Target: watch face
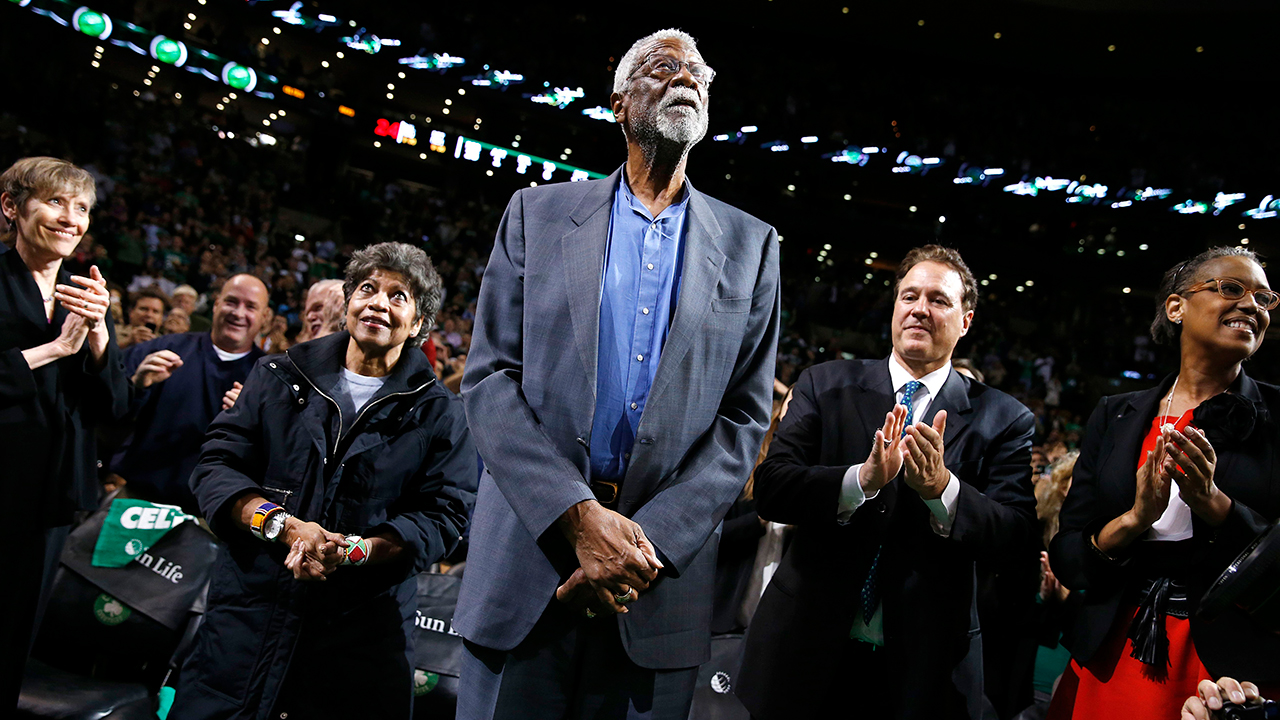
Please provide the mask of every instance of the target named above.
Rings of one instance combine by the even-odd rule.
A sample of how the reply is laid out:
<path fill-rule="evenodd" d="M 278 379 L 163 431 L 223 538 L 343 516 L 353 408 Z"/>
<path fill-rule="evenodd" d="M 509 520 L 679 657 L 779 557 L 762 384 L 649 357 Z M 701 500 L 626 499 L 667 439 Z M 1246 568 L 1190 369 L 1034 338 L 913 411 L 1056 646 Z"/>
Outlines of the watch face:
<path fill-rule="evenodd" d="M 264 527 L 264 537 L 268 540 L 276 540 L 284 526 L 287 515 L 283 512 L 278 512 L 266 520 Z"/>

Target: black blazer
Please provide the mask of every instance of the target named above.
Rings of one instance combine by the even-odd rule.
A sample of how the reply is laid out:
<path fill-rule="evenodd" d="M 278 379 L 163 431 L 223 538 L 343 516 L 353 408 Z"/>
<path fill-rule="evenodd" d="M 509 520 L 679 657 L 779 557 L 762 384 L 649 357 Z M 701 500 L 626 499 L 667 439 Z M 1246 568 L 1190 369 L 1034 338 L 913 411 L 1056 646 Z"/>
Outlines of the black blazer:
<path fill-rule="evenodd" d="M 57 339 L 68 312 L 58 303 L 51 323 L 46 320 L 38 286 L 17 251 L 0 244 L 0 457 L 4 457 L 4 520 L 9 531 L 17 536 L 72 522 L 74 511 L 96 508 L 100 492 L 93 424 L 123 417 L 128 407 L 128 387 L 110 315 L 106 319 L 111 337 L 103 370 L 95 369 L 87 343 L 79 353 L 31 370 L 21 352 Z M 59 271 L 58 283 L 71 284 L 69 272 Z"/>
<path fill-rule="evenodd" d="M 760 604 L 748 634 L 744 665 L 735 688 L 752 715 L 764 718 L 816 717 L 827 709 L 819 704 L 850 678 L 833 675 L 846 651 L 861 588 L 877 548 L 883 546 L 881 565 L 885 645 L 865 677 L 877 677 L 877 690 L 895 698 L 895 718 L 963 717 L 967 700 L 952 681 L 952 671 L 970 651 L 975 557 L 1012 552 L 1033 542 L 1035 519 L 1030 460 L 1034 421 L 1030 412 L 1010 396 L 953 372 L 927 410 L 930 421 L 939 409 L 949 411 L 944 438 L 946 466 L 961 482 L 950 538 L 933 533 L 928 506 L 898 478 L 888 484 L 841 526 L 836 519 L 839 492 L 846 469 L 867 459 L 876 430 L 895 403 L 886 359 L 871 361 L 835 361 L 814 366 L 800 375 L 788 413 L 775 433 L 768 457 L 757 470 L 755 492 L 761 517 L 796 526 L 789 547 Z"/>
<path fill-rule="evenodd" d="M 766 531 L 755 509 L 756 501 L 739 497 L 725 517 L 717 555 L 714 590 L 715 594 L 711 627 L 712 635 L 739 632 L 744 629 L 738 617 L 754 568 L 759 541 Z"/>
<path fill-rule="evenodd" d="M 1111 563 L 1090 548 L 1091 537 L 1134 505 L 1139 453 L 1159 406 L 1173 382 L 1173 375 L 1151 390 L 1103 398 L 1090 418 L 1070 489 L 1060 515 L 1060 531 L 1051 544 L 1051 565 L 1062 584 L 1086 595 L 1063 640 L 1078 662 L 1087 663 L 1103 642 L 1132 583 L 1145 579 L 1141 540 L 1131 546 L 1132 556 L 1119 563 Z M 1223 525 L 1215 529 L 1193 514 L 1193 538 L 1187 542 L 1186 575 L 1192 603 L 1196 605 L 1207 588 L 1243 548 L 1280 515 L 1280 424 L 1280 387 L 1251 380 L 1243 371 L 1229 390 L 1266 408 L 1269 419 L 1260 420 L 1247 440 L 1216 445 L 1215 483 L 1234 501 L 1232 509 Z M 1233 609 L 1210 624 L 1192 616 L 1191 629 L 1199 658 L 1214 677 L 1228 675 L 1265 683 L 1280 682 L 1280 638 L 1261 629 L 1242 613 Z"/>

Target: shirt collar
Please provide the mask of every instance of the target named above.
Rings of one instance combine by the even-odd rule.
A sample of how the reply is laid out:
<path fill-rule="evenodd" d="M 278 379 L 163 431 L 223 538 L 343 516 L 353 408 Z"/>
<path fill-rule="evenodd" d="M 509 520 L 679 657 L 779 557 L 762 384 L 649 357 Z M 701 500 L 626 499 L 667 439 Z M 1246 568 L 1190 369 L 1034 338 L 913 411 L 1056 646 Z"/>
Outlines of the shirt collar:
<path fill-rule="evenodd" d="M 630 189 L 625 169 L 620 174 L 618 192 L 628 207 L 648 220 L 652 221 L 679 217 L 686 210 L 691 193 L 691 184 L 687 177 L 682 188 L 681 199 L 664 209 L 657 218 L 653 217 L 646 206 L 636 198 Z"/>
<path fill-rule="evenodd" d="M 949 376 L 952 366 L 949 360 L 944 366 L 930 373 L 919 379 L 928 391 L 930 397 L 936 398 Z M 908 369 L 902 366 L 896 357 L 891 354 L 888 363 L 891 382 L 895 393 L 900 392 L 907 383 L 915 379 Z"/>

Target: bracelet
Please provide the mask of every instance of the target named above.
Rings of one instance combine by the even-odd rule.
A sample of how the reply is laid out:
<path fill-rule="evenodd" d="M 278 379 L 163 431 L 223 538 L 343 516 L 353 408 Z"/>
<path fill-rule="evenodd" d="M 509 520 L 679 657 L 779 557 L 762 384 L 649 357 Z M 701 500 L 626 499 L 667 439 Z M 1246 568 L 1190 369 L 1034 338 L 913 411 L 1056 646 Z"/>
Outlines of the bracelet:
<path fill-rule="evenodd" d="M 1089 537 L 1089 544 L 1092 550 L 1101 558 L 1111 564 L 1120 564 L 1122 561 L 1118 558 L 1113 557 L 1101 549 L 1097 543 L 1098 535 L 1095 533 Z"/>
<path fill-rule="evenodd" d="M 367 540 L 357 535 L 349 535 L 344 538 L 348 544 L 341 565 L 345 565 L 360 566 L 366 564 L 369 558 L 369 549 Z"/>
<path fill-rule="evenodd" d="M 256 508 L 252 517 L 249 530 L 258 540 L 269 541 L 265 534 L 265 527 L 269 518 L 278 513 L 284 512 L 284 508 L 271 502 L 264 502 Z"/>

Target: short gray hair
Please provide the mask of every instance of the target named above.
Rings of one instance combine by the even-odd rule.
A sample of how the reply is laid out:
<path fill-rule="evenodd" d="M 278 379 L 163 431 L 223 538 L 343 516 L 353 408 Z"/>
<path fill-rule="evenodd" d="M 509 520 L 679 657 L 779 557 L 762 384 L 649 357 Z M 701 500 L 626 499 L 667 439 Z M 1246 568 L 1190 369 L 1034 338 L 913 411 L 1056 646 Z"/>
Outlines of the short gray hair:
<path fill-rule="evenodd" d="M 679 40 L 685 43 L 693 53 L 698 53 L 696 40 L 689 34 L 679 29 L 669 28 L 656 32 L 637 40 L 618 62 L 616 67 L 613 88 L 613 92 L 618 93 L 623 92 L 639 64 L 648 58 L 639 55 L 642 50 L 653 43 L 664 40 Z"/>
<path fill-rule="evenodd" d="M 418 334 L 406 340 L 406 345 L 411 348 L 420 347 L 434 326 L 435 317 L 440 308 L 443 294 L 443 283 L 427 254 L 422 250 L 407 244 L 395 242 L 384 242 L 368 246 L 354 253 L 345 269 L 346 276 L 343 284 L 344 298 L 349 301 L 356 287 L 376 270 L 396 272 L 404 277 L 414 298 L 416 313 L 415 321 L 424 320 Z"/>

